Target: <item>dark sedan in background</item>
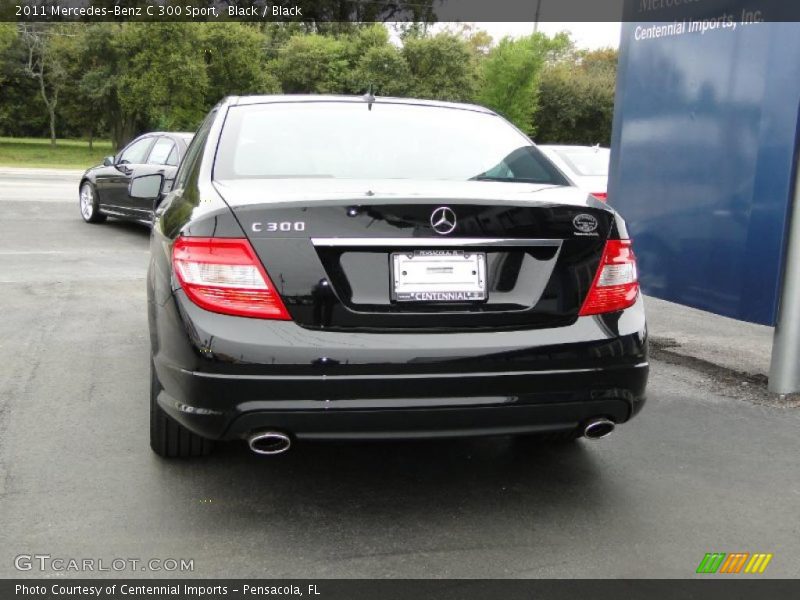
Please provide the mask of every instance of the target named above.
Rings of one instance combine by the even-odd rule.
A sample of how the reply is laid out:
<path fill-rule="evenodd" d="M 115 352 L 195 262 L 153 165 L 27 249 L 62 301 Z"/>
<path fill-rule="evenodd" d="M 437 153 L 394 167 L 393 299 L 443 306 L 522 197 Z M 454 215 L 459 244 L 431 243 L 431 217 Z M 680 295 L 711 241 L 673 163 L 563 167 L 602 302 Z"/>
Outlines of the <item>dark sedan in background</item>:
<path fill-rule="evenodd" d="M 498 435 L 600 438 L 635 415 L 644 403 L 648 371 L 646 323 L 633 252 L 624 221 L 612 208 L 574 187 L 524 135 L 497 114 L 477 106 L 408 99 L 295 96 L 229 98 L 213 110 L 198 131 L 177 174 L 172 192 L 159 204 L 151 238 L 148 302 L 151 343 L 151 446 L 157 454 L 170 457 L 206 454 L 211 440 L 244 439 L 256 454 L 284 452 L 294 440 L 373 439 Z M 155 204 L 162 190 L 162 175 L 137 176 L 130 193 Z"/>
<path fill-rule="evenodd" d="M 142 135 L 134 140 L 115 156 L 106 157 L 103 164 L 88 169 L 81 178 L 79 189 L 79 205 L 82 218 L 89 223 L 99 223 L 105 221 L 108 216 L 131 220 L 150 225 L 153 220 L 154 206 L 152 202 L 129 196 L 129 188 L 132 178 L 143 175 L 158 174 L 163 175 L 165 191 L 170 188 L 178 167 L 194 134 L 179 132 L 155 132 Z"/>

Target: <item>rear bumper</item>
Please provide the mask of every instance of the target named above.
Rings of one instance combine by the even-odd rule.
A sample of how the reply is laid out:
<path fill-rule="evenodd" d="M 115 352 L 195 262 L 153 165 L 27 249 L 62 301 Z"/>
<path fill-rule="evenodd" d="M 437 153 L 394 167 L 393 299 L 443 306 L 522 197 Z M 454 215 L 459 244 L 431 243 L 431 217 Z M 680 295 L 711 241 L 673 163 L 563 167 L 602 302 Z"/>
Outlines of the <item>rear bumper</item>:
<path fill-rule="evenodd" d="M 403 439 L 522 434 L 529 433 L 570 431 L 594 417 L 603 416 L 617 422 L 626 421 L 631 407 L 623 400 L 607 400 L 586 402 L 531 405 L 521 405 L 415 409 L 379 410 L 341 410 L 320 415 L 318 411 L 254 411 L 243 414 L 232 423 L 225 438 L 239 438 L 258 430 L 276 430 L 291 433 L 295 438 L 314 440 Z"/>
<path fill-rule="evenodd" d="M 179 370 L 166 374 L 169 388 L 182 390 L 183 398 L 179 400 L 162 391 L 158 402 L 172 417 L 194 432 L 212 439 L 239 439 L 256 430 L 273 429 L 287 432 L 301 439 L 349 439 L 468 436 L 569 430 L 594 417 L 606 417 L 618 423 L 625 422 L 642 409 L 649 366 L 645 363 L 613 368 L 467 375 L 429 374 L 418 376 L 252 376 L 213 375 Z"/>
<path fill-rule="evenodd" d="M 648 372 L 646 330 L 641 302 L 611 319 L 584 316 L 571 326 L 543 330 L 442 334 L 375 334 L 308 331 L 291 322 L 263 321 L 218 315 L 204 311 L 182 298 L 179 291 L 174 300 L 151 308 L 154 366 L 163 387 L 157 402 L 173 418 L 197 434 L 212 439 L 237 439 L 259 429 L 281 430 L 301 439 L 363 439 L 466 436 L 570 430 L 593 417 L 605 417 L 621 424 L 639 412 L 644 404 Z"/>

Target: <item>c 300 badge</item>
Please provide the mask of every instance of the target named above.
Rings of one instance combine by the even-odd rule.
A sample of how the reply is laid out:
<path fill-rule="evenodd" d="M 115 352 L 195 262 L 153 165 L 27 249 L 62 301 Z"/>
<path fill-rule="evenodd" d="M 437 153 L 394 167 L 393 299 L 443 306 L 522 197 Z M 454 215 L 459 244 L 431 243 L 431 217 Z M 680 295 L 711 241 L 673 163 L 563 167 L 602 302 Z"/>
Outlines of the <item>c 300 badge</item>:
<path fill-rule="evenodd" d="M 596 230 L 598 226 L 597 218 L 589 214 L 583 213 L 576 215 L 573 219 L 573 224 L 576 230 L 575 235 L 582 236 L 597 236 Z"/>

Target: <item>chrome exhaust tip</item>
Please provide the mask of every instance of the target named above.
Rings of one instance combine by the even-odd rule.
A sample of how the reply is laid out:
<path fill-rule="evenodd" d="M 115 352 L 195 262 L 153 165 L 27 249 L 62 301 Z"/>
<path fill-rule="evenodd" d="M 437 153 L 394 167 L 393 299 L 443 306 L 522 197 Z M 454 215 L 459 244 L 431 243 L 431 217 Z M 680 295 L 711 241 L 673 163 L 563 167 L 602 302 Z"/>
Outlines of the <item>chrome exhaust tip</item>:
<path fill-rule="evenodd" d="M 594 440 L 598 440 L 608 436 L 615 430 L 615 424 L 614 422 L 604 418 L 597 418 L 589 421 L 584 428 L 583 434 L 587 439 Z"/>
<path fill-rule="evenodd" d="M 254 453 L 262 455 L 274 455 L 286 452 L 291 447 L 291 440 L 289 436 L 281 432 L 273 431 L 263 431 L 250 434 L 247 439 L 248 446 Z"/>

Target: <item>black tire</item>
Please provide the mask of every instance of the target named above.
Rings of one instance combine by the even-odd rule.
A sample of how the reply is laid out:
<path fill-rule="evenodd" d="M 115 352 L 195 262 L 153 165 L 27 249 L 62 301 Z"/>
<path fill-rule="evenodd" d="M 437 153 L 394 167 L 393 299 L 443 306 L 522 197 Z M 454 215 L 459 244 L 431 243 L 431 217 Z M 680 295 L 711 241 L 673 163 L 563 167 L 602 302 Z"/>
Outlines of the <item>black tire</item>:
<path fill-rule="evenodd" d="M 84 180 L 81 184 L 79 191 L 79 209 L 82 217 L 85 222 L 95 224 L 105 222 L 108 217 L 100 212 L 97 198 L 96 189 L 90 181 Z"/>
<path fill-rule="evenodd" d="M 151 360 L 150 371 L 151 384 L 150 393 L 150 446 L 155 453 L 164 458 L 181 458 L 203 456 L 208 455 L 214 446 L 212 441 L 197 435 L 187 429 L 168 416 L 159 406 L 157 400 L 158 395 L 162 388 Z"/>

